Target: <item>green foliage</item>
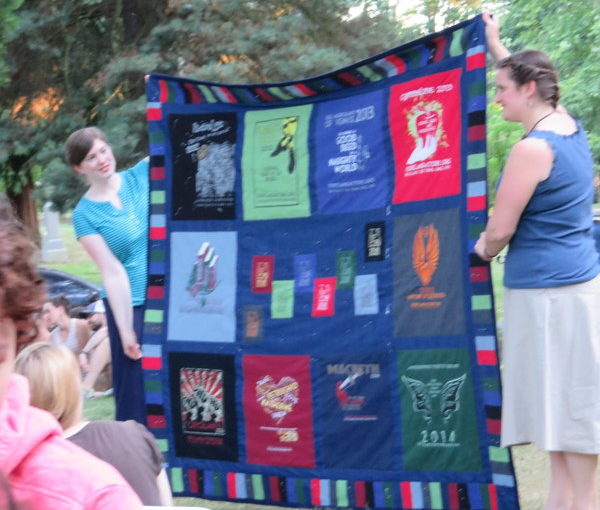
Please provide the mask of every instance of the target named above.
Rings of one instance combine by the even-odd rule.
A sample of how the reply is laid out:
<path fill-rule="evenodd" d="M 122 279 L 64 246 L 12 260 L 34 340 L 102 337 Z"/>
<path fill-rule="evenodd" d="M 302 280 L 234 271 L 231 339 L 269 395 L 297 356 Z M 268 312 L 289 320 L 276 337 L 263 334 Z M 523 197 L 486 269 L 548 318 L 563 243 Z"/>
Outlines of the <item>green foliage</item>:
<path fill-rule="evenodd" d="M 588 138 L 597 166 L 600 162 L 600 89 L 598 85 L 598 70 L 600 66 L 600 3 L 595 0 L 583 0 L 564 9 L 561 4 L 550 0 L 518 0 L 505 3 L 497 8 L 501 20 L 503 41 L 511 51 L 533 48 L 546 52 L 560 72 L 561 102 L 570 112 L 581 120 L 588 134 Z M 495 103 L 488 106 L 487 126 L 488 132 L 488 168 L 490 192 L 493 201 L 497 180 L 512 146 L 523 134 L 522 127 L 517 124 L 506 122 L 501 119 L 501 110 Z M 493 83 L 493 71 L 490 71 L 490 83 Z M 494 91 L 490 89 L 488 97 L 493 98 Z"/>
<path fill-rule="evenodd" d="M 28 143 L 25 141 L 30 133 L 26 130 L 21 131 L 16 129 L 5 128 L 2 117 L 0 117 L 0 140 L 2 140 L 0 147 L 0 179 L 4 185 L 4 188 L 14 194 L 19 194 L 29 185 L 33 182 L 31 167 L 25 165 L 29 158 L 30 150 Z"/>
<path fill-rule="evenodd" d="M 418 16 L 424 20 L 421 26 L 421 33 L 428 33 L 440 30 L 476 15 L 481 12 L 482 4 L 482 0 L 422 0 L 414 3 L 414 6 L 407 11 L 407 15 Z M 404 7 L 406 0 L 398 0 L 390 2 L 397 6 Z"/>
<path fill-rule="evenodd" d="M 523 136 L 523 130 L 521 126 L 515 123 L 504 121 L 501 116 L 501 109 L 496 103 L 490 103 L 487 109 L 488 173 L 488 189 L 491 203 L 493 203 L 498 179 L 512 146 Z"/>
<path fill-rule="evenodd" d="M 9 33 L 17 23 L 18 19 L 14 12 L 21 6 L 23 0 L 3 0 L 0 4 L 0 78 L 0 86 L 4 85 L 8 80 L 9 68 L 6 58 L 6 47 Z"/>
<path fill-rule="evenodd" d="M 552 0 L 515 0 L 506 6 L 506 13 L 502 20 L 502 31 L 510 45 L 511 50 L 534 48 L 543 51 L 548 54 L 559 71 L 561 90 L 561 103 L 582 121 L 589 135 L 589 141 L 597 162 L 600 162 L 600 93 L 599 80 L 600 58 L 600 3 L 596 0 L 582 0 L 570 3 L 566 9 L 563 3 Z"/>
<path fill-rule="evenodd" d="M 19 194 L 25 184 L 37 181 L 41 185 L 36 194 L 42 200 L 52 199 L 58 209 L 70 208 L 81 193 L 81 187 L 62 160 L 62 144 L 70 132 L 85 125 L 107 123 L 107 132 L 117 131 L 119 135 L 127 131 L 128 125 L 134 122 L 134 142 L 128 132 L 118 139 L 120 146 L 128 141 L 135 150 L 128 151 L 128 159 L 145 154 L 143 100 L 144 87 L 143 74 L 154 69 L 144 59 L 128 58 L 118 65 L 118 57 L 135 55 L 137 39 L 147 35 L 158 20 L 168 0 L 21 0 L 21 7 L 16 12 L 19 22 L 7 36 L 8 49 L 12 74 L 10 82 L 0 83 L 0 137 L 3 142 L 0 148 L 0 181 L 14 194 Z M 120 108 L 133 100 L 136 110 L 122 108 L 123 114 L 131 113 L 131 118 L 121 117 L 118 130 L 114 128 L 107 112 Z M 4 47 L 0 38 L 0 50 Z M 118 79 L 111 78 L 117 72 Z"/>
<path fill-rule="evenodd" d="M 62 144 L 70 132 L 85 125 L 97 125 L 106 132 L 113 146 L 120 167 L 126 167 L 147 154 L 144 75 L 153 72 L 181 75 L 204 80 L 245 83 L 290 80 L 324 73 L 413 38 L 419 33 L 417 28 L 404 29 L 395 19 L 387 0 L 273 0 L 257 2 L 249 0 L 19 0 L 22 5 L 16 12 L 19 22 L 7 37 L 12 80 L 0 87 L 0 137 L 8 142 L 0 147 L 0 179 L 10 190 L 18 192 L 22 182 L 39 181 L 38 200 L 52 200 L 59 211 L 68 210 L 81 194 L 81 187 L 62 160 Z"/>
<path fill-rule="evenodd" d="M 56 158 L 49 161 L 43 171 L 40 183 L 36 190 L 34 198 L 40 203 L 44 203 L 48 201 L 52 202 L 53 208 L 62 214 L 73 208 L 85 190 L 84 182 L 70 170 L 61 159 Z"/>
<path fill-rule="evenodd" d="M 156 27 L 149 36 L 144 49 L 157 55 L 160 60 L 155 67 L 190 77 L 212 81 L 230 81 L 242 83 L 286 81 L 323 73 L 388 48 L 402 41 L 406 37 L 398 23 L 384 13 L 374 13 L 369 1 L 361 15 L 351 17 L 348 10 L 353 6 L 359 6 L 364 2 L 332 0 L 308 0 L 257 2 L 242 0 L 232 0 L 225 2 L 198 1 L 175 4 L 170 21 Z"/>

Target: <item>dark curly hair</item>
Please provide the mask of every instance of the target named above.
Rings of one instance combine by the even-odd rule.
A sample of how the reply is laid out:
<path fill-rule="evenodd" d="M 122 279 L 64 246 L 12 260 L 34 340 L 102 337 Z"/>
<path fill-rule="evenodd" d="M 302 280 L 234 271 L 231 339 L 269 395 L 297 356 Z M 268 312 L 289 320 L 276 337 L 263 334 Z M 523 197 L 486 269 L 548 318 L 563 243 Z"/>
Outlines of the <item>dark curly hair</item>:
<path fill-rule="evenodd" d="M 39 276 L 32 261 L 32 257 L 36 249 L 33 243 L 28 239 L 22 226 L 16 221 L 4 214 L 0 216 L 0 317 L 8 317 L 14 321 L 17 331 L 17 344 L 18 348 L 33 340 L 37 333 L 35 322 L 37 312 L 41 309 L 46 296 L 43 278 Z"/>
<path fill-rule="evenodd" d="M 512 80 L 516 82 L 519 87 L 532 80 L 536 82 L 538 94 L 542 100 L 549 103 L 555 108 L 558 104 L 560 95 L 558 81 L 558 75 L 556 70 L 548 57 L 542 52 L 535 50 L 523 50 L 512 54 L 499 61 L 496 65 L 496 69 L 508 69 Z"/>
<path fill-rule="evenodd" d="M 49 300 L 50 303 L 55 307 L 62 307 L 67 315 L 71 314 L 70 313 L 70 304 L 66 297 L 65 296 L 61 294 L 54 297 Z"/>

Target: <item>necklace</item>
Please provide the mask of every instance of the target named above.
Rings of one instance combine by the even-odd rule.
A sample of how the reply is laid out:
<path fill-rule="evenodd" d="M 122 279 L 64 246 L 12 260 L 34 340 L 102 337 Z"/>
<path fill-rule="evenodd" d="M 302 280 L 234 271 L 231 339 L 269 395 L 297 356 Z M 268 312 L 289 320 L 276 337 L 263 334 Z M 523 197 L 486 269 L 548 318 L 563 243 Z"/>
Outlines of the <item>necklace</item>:
<path fill-rule="evenodd" d="M 552 110 L 552 111 L 538 119 L 530 129 L 522 138 L 523 139 L 530 135 L 533 130 L 537 127 L 539 123 L 551 115 L 555 113 L 555 109 Z"/>

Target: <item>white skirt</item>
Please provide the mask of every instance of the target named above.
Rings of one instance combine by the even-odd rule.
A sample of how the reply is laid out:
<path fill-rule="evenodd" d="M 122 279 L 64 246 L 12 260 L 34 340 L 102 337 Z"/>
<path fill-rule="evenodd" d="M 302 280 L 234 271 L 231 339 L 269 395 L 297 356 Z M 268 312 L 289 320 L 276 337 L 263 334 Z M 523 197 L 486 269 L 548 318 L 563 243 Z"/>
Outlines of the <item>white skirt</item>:
<path fill-rule="evenodd" d="M 549 451 L 563 451 L 592 454 L 600 454 L 600 275 L 590 281 L 561 287 L 540 289 L 504 289 L 504 322 L 502 362 L 503 409 L 502 418 L 501 445 L 506 446 L 535 442 L 539 448 Z"/>

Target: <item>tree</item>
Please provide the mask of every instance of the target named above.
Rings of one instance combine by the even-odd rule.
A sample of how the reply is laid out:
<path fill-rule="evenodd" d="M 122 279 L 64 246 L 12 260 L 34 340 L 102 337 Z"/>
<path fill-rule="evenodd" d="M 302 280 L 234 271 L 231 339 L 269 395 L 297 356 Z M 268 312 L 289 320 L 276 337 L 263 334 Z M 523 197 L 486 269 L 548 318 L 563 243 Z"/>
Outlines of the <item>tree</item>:
<path fill-rule="evenodd" d="M 488 164 L 488 189 L 491 203 L 493 203 L 498 180 L 512 146 L 522 137 L 523 133 L 522 127 L 518 124 L 510 122 L 504 121 L 501 116 L 501 108 L 493 103 L 489 103 L 487 113 Z"/>
<path fill-rule="evenodd" d="M 11 80 L 0 85 L 0 132 L 3 142 L 0 152 L 0 178 L 6 189 L 7 196 L 20 216 L 39 242 L 36 208 L 32 193 L 36 181 L 49 163 L 61 159 L 61 143 L 73 129 L 98 119 L 97 104 L 103 97 L 96 84 L 99 74 L 110 62 L 114 55 L 125 51 L 143 35 L 148 33 L 159 18 L 160 10 L 166 6 L 166 0 L 135 1 L 69 0 L 20 0 L 21 6 L 15 13 L 20 21 L 7 36 Z M 138 95 L 143 92 L 143 80 L 137 87 Z M 122 91 L 111 91 L 116 94 Z"/>
<path fill-rule="evenodd" d="M 405 16 L 417 17 L 423 21 L 418 24 L 422 33 L 428 33 L 435 32 L 469 18 L 481 12 L 482 0 L 422 0 L 415 3 L 413 7 L 406 9 L 406 0 L 390 0 L 390 3 L 397 12 L 401 12 Z"/>
<path fill-rule="evenodd" d="M 5 133 L 9 141 L 0 153 L 0 177 L 13 195 L 13 200 L 31 204 L 30 187 L 41 177 L 42 189 L 38 195 L 47 199 L 49 191 L 61 209 L 70 208 L 78 198 L 78 191 L 73 189 L 71 198 L 63 196 L 69 181 L 61 177 L 62 143 L 71 130 L 93 123 L 104 129 L 112 143 L 119 163 L 126 166 L 147 153 L 145 118 L 144 75 L 150 72 L 161 72 L 206 80 L 242 83 L 289 80 L 327 72 L 415 37 L 418 29 L 401 29 L 383 0 L 273 0 L 257 2 L 250 0 L 25 0 L 17 13 L 21 22 L 9 37 L 11 81 L 0 89 L 0 133 Z M 357 16 L 352 7 L 363 7 Z M 56 197 L 58 190 L 64 191 L 62 197 Z"/>
<path fill-rule="evenodd" d="M 576 116 L 580 119 L 588 132 L 590 145 L 598 163 L 600 160 L 600 89 L 598 85 L 598 71 L 600 67 L 600 52 L 596 51 L 600 44 L 600 3 L 596 0 L 583 0 L 570 4 L 568 9 L 564 9 L 562 3 L 549 0 L 514 0 L 508 5 L 502 20 L 502 30 L 504 39 L 511 50 L 534 48 L 543 51 L 548 54 L 559 71 L 561 91 L 561 102 Z"/>
<path fill-rule="evenodd" d="M 21 143 L 17 137 L 17 130 L 11 131 L 0 124 L 0 137 L 3 141 L 3 145 L 0 151 L 0 177 L 4 184 L 6 197 L 17 215 L 23 222 L 35 242 L 40 245 L 40 240 L 36 208 L 32 196 L 34 185 L 34 177 L 31 171 L 21 171 L 26 165 L 29 155 L 27 146 Z"/>
<path fill-rule="evenodd" d="M 6 83 L 8 74 L 8 65 L 6 61 L 6 46 L 9 32 L 12 30 L 17 20 L 14 12 L 21 4 L 23 0 L 4 0 L 0 5 L 0 19 L 2 22 L 0 25 L 0 86 Z"/>
<path fill-rule="evenodd" d="M 587 131 L 590 144 L 597 166 L 600 161 L 600 91 L 597 77 L 600 66 L 600 54 L 595 50 L 600 44 L 600 4 L 595 0 L 583 0 L 567 9 L 561 9 L 561 4 L 548 0 L 518 0 L 498 6 L 496 12 L 500 15 L 503 41 L 511 52 L 532 47 L 547 53 L 559 71 L 562 103 L 582 122 Z M 500 108 L 491 105 L 488 109 L 488 169 L 491 195 L 493 196 L 496 182 L 510 149 L 523 133 L 520 126 L 503 121 L 500 117 Z M 493 84 L 493 76 L 490 72 L 490 83 Z M 490 89 L 490 97 L 495 93 Z"/>

